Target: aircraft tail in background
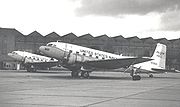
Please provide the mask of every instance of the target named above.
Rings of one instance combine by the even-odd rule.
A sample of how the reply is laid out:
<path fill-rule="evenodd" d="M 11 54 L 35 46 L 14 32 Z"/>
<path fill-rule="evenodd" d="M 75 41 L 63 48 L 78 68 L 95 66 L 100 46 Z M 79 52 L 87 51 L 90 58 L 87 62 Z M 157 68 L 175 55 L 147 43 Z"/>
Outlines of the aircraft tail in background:
<path fill-rule="evenodd" d="M 141 63 L 135 64 L 134 63 L 133 67 L 138 68 L 140 68 L 140 71 L 138 72 L 147 72 L 147 73 L 151 71 L 152 72 L 156 72 L 152 69 L 164 69 L 166 68 L 165 64 L 166 66 L 166 45 L 158 43 L 156 46 L 156 48 L 151 58 L 153 60 L 144 62 Z"/>
<path fill-rule="evenodd" d="M 153 56 L 150 58 L 153 59 L 151 62 L 152 67 L 157 67 L 158 68 L 165 69 L 166 61 L 166 45 L 158 43 L 154 52 Z"/>

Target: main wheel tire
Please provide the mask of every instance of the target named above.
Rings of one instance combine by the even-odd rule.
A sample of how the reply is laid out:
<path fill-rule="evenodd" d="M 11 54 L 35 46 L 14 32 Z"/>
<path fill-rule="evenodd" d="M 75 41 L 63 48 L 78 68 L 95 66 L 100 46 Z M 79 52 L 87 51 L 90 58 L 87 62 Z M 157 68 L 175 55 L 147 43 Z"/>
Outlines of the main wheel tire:
<path fill-rule="evenodd" d="M 149 77 L 152 78 L 153 78 L 153 74 L 150 74 Z"/>
<path fill-rule="evenodd" d="M 35 72 L 38 71 L 34 68 L 27 68 L 27 72 Z"/>
<path fill-rule="evenodd" d="M 141 76 L 139 75 L 135 75 L 131 77 L 133 78 L 131 79 L 136 80 L 141 80 Z"/>
<path fill-rule="evenodd" d="M 89 78 L 89 72 L 82 72 L 81 75 L 81 77 L 85 78 Z"/>

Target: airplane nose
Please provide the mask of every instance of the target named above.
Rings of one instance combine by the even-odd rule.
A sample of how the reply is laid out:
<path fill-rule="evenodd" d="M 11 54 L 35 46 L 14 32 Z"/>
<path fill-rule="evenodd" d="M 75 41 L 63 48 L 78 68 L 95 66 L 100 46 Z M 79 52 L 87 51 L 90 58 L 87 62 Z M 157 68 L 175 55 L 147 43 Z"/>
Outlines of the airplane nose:
<path fill-rule="evenodd" d="M 12 56 L 12 53 L 8 53 L 8 56 Z"/>
<path fill-rule="evenodd" d="M 45 48 L 44 46 L 40 46 L 39 49 L 41 52 L 44 52 Z"/>
<path fill-rule="evenodd" d="M 44 46 L 40 46 L 39 49 L 41 52 L 45 52 L 50 50 L 48 47 Z"/>

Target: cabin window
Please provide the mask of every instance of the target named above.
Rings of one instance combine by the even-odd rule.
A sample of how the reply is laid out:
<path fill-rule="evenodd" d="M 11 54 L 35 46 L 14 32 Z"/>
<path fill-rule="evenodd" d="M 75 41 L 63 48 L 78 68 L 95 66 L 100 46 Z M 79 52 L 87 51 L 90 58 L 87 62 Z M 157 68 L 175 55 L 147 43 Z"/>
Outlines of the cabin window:
<path fill-rule="evenodd" d="M 47 44 L 47 46 L 52 46 L 54 44 Z"/>
<path fill-rule="evenodd" d="M 113 57 L 109 56 L 110 59 L 113 59 Z"/>
<path fill-rule="evenodd" d="M 95 57 L 98 59 L 98 56 Z"/>
<path fill-rule="evenodd" d="M 16 52 L 12 52 L 12 54 L 18 54 Z"/>

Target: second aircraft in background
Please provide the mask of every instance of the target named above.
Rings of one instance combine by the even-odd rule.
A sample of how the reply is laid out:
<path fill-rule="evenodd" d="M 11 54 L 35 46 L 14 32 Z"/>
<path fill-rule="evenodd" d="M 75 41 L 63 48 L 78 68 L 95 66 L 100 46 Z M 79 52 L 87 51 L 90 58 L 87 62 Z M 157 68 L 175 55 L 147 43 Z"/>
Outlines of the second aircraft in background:
<path fill-rule="evenodd" d="M 58 64 L 58 60 L 57 60 L 53 58 L 48 57 L 36 54 L 30 53 L 31 52 L 19 51 L 14 51 L 10 53 L 8 53 L 8 57 L 9 56 L 18 62 L 26 68 L 28 72 L 33 72 L 37 70 L 39 67 L 40 69 L 49 68 L 55 66 L 59 65 Z"/>

